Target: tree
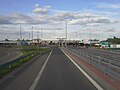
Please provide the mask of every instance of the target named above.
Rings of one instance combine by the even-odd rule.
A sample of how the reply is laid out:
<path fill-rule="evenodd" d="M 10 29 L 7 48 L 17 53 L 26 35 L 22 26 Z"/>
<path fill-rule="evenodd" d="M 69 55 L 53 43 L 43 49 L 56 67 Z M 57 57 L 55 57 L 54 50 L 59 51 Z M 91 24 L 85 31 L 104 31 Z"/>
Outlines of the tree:
<path fill-rule="evenodd" d="M 10 41 L 7 39 L 5 39 L 5 41 Z"/>

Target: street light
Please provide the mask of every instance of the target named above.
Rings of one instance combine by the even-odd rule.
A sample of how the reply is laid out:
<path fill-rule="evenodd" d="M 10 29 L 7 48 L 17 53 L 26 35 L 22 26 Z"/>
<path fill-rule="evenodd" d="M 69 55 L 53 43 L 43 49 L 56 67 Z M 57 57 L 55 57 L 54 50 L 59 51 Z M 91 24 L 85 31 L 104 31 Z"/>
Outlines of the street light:
<path fill-rule="evenodd" d="M 41 41 L 42 39 L 42 27 L 41 29 Z"/>
<path fill-rule="evenodd" d="M 91 31 L 92 30 L 88 29 L 89 31 L 89 36 L 90 46 L 91 48 Z"/>
<path fill-rule="evenodd" d="M 65 25 L 66 37 L 66 48 L 67 46 L 67 20 L 65 20 Z"/>
<path fill-rule="evenodd" d="M 68 19 L 69 21 L 73 19 L 69 19 L 66 15 L 65 21 L 65 25 L 66 37 L 66 48 L 67 46 L 67 42 L 68 34 L 67 36 L 68 24 Z"/>
<path fill-rule="evenodd" d="M 66 36 L 66 41 L 67 39 L 67 20 L 65 20 L 65 24 Z"/>
<path fill-rule="evenodd" d="M 33 42 L 33 26 L 32 28 L 32 44 Z"/>
<path fill-rule="evenodd" d="M 22 34 L 21 25 L 20 28 L 20 40 L 22 40 Z"/>
<path fill-rule="evenodd" d="M 77 32 L 75 32 L 76 39 L 77 41 Z"/>

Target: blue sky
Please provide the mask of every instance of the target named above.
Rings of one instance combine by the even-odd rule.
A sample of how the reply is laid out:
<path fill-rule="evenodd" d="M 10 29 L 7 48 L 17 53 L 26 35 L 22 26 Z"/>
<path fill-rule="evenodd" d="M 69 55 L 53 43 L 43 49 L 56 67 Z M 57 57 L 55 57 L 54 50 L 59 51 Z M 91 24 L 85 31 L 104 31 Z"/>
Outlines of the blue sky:
<path fill-rule="evenodd" d="M 116 4 L 120 3 L 120 0 L 1 0 L 0 3 L 0 12 L 3 13 L 19 12 L 23 13 L 21 12 L 31 13 L 31 12 L 34 7 L 34 5 L 38 3 L 44 6 L 47 5 L 51 6 L 55 9 L 64 10 L 68 10 L 75 11 L 85 9 L 93 9 L 97 10 L 97 9 L 101 10 L 98 8 L 96 8 L 95 4 L 105 3 L 108 4 L 106 3 L 111 4 Z"/>
<path fill-rule="evenodd" d="M 27 34 L 26 36 L 26 33 L 30 33 L 30 28 L 33 26 L 35 31 L 39 30 L 35 28 L 41 28 L 45 27 L 47 28 L 51 28 L 54 30 L 55 30 L 62 27 L 64 29 L 64 22 L 66 20 L 66 16 L 69 20 L 68 21 L 68 27 L 69 39 L 79 39 L 80 37 L 79 38 L 74 35 L 72 36 L 74 37 L 70 37 L 72 34 L 77 32 L 78 34 L 82 33 L 84 34 L 82 39 L 88 39 L 89 37 L 89 30 L 93 30 L 94 32 L 93 38 L 95 38 L 96 35 L 100 34 L 98 38 L 99 39 L 101 39 L 101 35 L 104 34 L 104 39 L 114 36 L 120 37 L 120 26 L 119 28 L 120 22 L 120 0 L 1 0 L 0 3 L 0 33 L 11 32 L 11 31 L 15 33 L 18 32 L 20 26 L 24 27 L 23 28 L 23 32 L 24 38 L 28 38 Z M 47 32 L 49 31 L 45 30 L 47 31 L 44 31 L 45 37 L 43 38 L 49 38 L 64 37 L 64 31 L 55 31 L 56 34 L 52 34 L 53 31 L 48 33 L 51 33 L 51 37 Z M 6 38 L 8 34 L 5 34 L 4 37 L 1 33 L 0 38 L 2 39 Z M 16 34 L 16 36 L 14 36 L 14 38 L 19 35 Z M 12 38 L 13 40 L 13 36 L 8 38 Z"/>

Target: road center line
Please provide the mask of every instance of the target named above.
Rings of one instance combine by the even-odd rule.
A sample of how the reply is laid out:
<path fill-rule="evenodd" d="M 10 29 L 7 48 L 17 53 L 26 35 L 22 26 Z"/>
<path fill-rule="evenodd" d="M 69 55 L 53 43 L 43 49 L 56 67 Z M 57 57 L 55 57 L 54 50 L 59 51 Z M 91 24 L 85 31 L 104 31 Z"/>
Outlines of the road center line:
<path fill-rule="evenodd" d="M 52 50 L 49 54 L 49 55 L 46 60 L 41 69 L 34 81 L 30 88 L 28 89 L 31 90 L 35 90 L 36 86 L 37 86 L 38 82 L 40 79 L 45 68 L 50 57 L 52 53 Z"/>
<path fill-rule="evenodd" d="M 65 53 L 67 52 L 64 52 L 61 48 L 61 50 L 71 61 L 79 70 L 83 73 L 94 86 L 99 90 L 104 90 L 101 86 L 96 83 L 85 71 L 73 60 L 72 60 L 70 56 Z"/>

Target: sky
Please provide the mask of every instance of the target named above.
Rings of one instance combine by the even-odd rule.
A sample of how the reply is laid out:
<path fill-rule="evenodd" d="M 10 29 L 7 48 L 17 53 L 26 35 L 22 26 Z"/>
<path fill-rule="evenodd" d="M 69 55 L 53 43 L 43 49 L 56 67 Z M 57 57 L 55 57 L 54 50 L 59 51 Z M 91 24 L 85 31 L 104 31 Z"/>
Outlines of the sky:
<path fill-rule="evenodd" d="M 119 37 L 120 37 L 120 0 L 1 0 L 0 3 L 0 40 L 9 39 L 13 40 L 20 39 L 20 32 L 21 34 L 22 32 L 22 37 L 21 39 L 31 39 L 31 32 L 33 28 L 33 32 L 34 38 L 49 39 L 65 38 L 66 36 L 66 22 L 67 24 L 67 39 L 77 40 L 90 39 L 97 39 L 101 40 L 114 37 L 114 36 Z"/>

